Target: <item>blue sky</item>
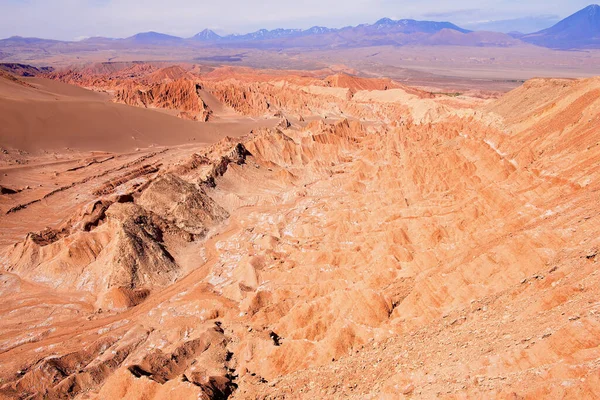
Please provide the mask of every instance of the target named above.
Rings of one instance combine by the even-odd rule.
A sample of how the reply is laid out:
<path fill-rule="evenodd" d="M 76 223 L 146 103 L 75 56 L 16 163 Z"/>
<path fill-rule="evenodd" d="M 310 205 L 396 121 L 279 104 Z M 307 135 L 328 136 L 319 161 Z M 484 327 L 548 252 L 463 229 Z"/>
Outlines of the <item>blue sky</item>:
<path fill-rule="evenodd" d="M 373 22 L 382 17 L 389 17 L 395 19 L 408 18 L 450 21 L 469 29 L 530 32 L 544 28 L 590 4 L 590 0 L 549 1 L 545 0 L 458 0 L 451 1 L 431 0 L 261 0 L 89 0 L 0 0 L 0 38 L 17 35 L 69 40 L 93 36 L 126 37 L 136 33 L 152 30 L 185 37 L 190 36 L 207 27 L 221 33 L 243 33 L 263 28 L 306 28 L 316 25 L 335 27 Z"/>

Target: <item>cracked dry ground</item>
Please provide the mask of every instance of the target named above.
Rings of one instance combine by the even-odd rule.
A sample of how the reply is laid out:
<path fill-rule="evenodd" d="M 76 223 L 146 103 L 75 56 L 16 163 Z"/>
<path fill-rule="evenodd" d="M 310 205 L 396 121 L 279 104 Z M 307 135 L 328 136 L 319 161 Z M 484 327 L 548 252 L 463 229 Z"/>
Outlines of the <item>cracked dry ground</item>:
<path fill-rule="evenodd" d="M 224 140 L 207 148 L 173 147 L 138 161 L 140 155 L 120 156 L 93 166 L 92 179 L 81 181 L 89 167 L 74 170 L 79 183 L 4 216 L 4 240 L 0 343 L 0 395 L 9 398 L 232 398 L 236 399 L 339 398 L 597 398 L 600 385 L 600 313 L 598 268 L 600 179 L 600 102 L 597 95 L 600 80 L 578 81 L 535 80 L 467 116 L 450 114 L 431 123 L 390 125 L 341 121 L 331 124 L 320 122 L 278 130 L 259 130 L 244 138 Z M 46 217 L 51 210 L 64 222 L 46 230 L 18 238 L 18 223 Z M 60 206 L 72 201 L 78 208 Z"/>

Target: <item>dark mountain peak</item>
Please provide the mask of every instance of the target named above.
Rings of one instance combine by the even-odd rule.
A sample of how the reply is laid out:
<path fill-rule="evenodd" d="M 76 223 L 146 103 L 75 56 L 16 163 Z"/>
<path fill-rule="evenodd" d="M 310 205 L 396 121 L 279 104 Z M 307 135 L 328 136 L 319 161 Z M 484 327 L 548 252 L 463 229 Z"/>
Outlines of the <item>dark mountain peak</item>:
<path fill-rule="evenodd" d="M 566 18 L 567 19 L 572 18 L 579 19 L 583 19 L 588 18 L 596 20 L 600 17 L 600 6 L 595 4 L 591 5 L 590 5 L 583 9 Z"/>
<path fill-rule="evenodd" d="M 381 18 L 380 20 L 376 21 L 374 25 L 381 26 L 389 26 L 397 24 L 395 23 L 397 22 L 389 18 Z"/>
<path fill-rule="evenodd" d="M 197 40 L 206 41 L 210 41 L 222 39 L 222 37 L 213 31 L 209 29 L 205 29 L 194 36 L 193 35 L 193 39 Z"/>
<path fill-rule="evenodd" d="M 592 4 L 583 9 L 584 10 L 590 13 L 596 13 L 600 12 L 600 5 L 594 4 Z"/>
<path fill-rule="evenodd" d="M 600 6 L 593 4 L 571 15 L 549 28 L 541 31 L 523 36 L 522 40 L 545 47 L 566 49 L 571 48 L 600 48 Z"/>
<path fill-rule="evenodd" d="M 574 31 L 579 30 L 582 34 L 591 32 L 600 33 L 600 6 L 596 5 L 591 5 L 583 9 L 560 21 L 552 27 L 540 32 L 558 32 L 568 30 L 572 30 Z"/>
<path fill-rule="evenodd" d="M 600 5 L 594 4 L 587 7 L 580 11 L 583 15 L 587 15 L 587 17 L 597 22 L 600 20 Z"/>
<path fill-rule="evenodd" d="M 335 29 L 325 27 L 321 26 L 314 26 L 304 31 L 304 34 L 320 34 L 327 33 L 335 31 Z"/>

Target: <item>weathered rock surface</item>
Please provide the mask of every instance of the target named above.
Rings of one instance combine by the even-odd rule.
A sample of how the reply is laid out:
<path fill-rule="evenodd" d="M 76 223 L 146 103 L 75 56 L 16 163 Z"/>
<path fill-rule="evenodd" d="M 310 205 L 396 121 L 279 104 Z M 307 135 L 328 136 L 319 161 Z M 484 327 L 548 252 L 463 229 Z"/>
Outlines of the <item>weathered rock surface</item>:
<path fill-rule="evenodd" d="M 160 108 L 180 111 L 178 116 L 182 118 L 196 120 L 204 122 L 208 121 L 212 112 L 199 95 L 199 92 L 202 88 L 200 84 L 186 79 L 182 79 L 166 83 L 158 83 L 148 86 L 141 86 L 131 83 L 117 90 L 115 96 L 115 101 L 130 105 L 146 107 L 147 108 Z"/>
<path fill-rule="evenodd" d="M 129 165 L 110 177 L 86 181 L 96 200 L 73 211 L 63 224 L 35 233 L 9 248 L 2 261 L 0 318 L 0 394 L 6 397 L 159 398 L 256 399 L 293 398 L 598 398 L 600 346 L 599 261 L 600 124 L 599 80 L 532 80 L 498 100 L 445 99 L 381 82 L 336 78 L 321 86 L 299 77 L 278 84 L 270 77 L 241 76 L 228 82 L 207 75 L 205 89 L 243 114 L 304 115 L 307 121 L 288 121 L 286 128 L 258 129 L 242 138 L 225 139 L 208 146 L 182 146 L 151 155 L 140 164 Z M 57 206 L 61 195 L 84 189 L 74 186 L 11 214 L 27 215 Z M 336 118 L 317 117 L 326 106 Z M 338 118 L 351 111 L 362 118 Z"/>

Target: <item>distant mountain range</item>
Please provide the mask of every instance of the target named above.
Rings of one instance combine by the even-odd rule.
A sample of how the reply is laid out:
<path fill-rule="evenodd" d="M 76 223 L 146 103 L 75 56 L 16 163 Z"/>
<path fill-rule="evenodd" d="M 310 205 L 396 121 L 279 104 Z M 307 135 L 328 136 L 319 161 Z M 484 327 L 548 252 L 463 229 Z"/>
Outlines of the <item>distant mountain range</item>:
<path fill-rule="evenodd" d="M 361 47 L 384 45 L 402 46 L 407 45 L 445 45 L 495 47 L 505 47 L 529 44 L 559 49 L 600 48 L 600 5 L 591 5 L 559 22 L 550 28 L 531 34 L 487 32 L 481 31 L 472 32 L 449 22 L 419 21 L 410 19 L 394 20 L 385 17 L 372 24 L 364 24 L 336 29 L 318 26 L 304 30 L 298 29 L 278 29 L 270 30 L 262 29 L 252 33 L 221 36 L 208 28 L 189 38 L 183 38 L 155 32 L 145 32 L 123 39 L 95 37 L 78 42 L 68 42 L 31 38 L 12 37 L 0 41 L 0 54 L 10 54 L 10 47 L 59 48 L 85 49 L 115 49 L 150 46 L 214 47 L 263 48 L 267 49 L 296 48 L 328 48 Z"/>
<path fill-rule="evenodd" d="M 364 24 L 336 29 L 319 26 L 315 26 L 306 30 L 296 29 L 277 29 L 271 30 L 263 29 L 245 34 L 234 34 L 222 36 L 207 28 L 190 38 L 183 38 L 155 32 L 140 33 L 124 39 L 117 39 L 96 37 L 83 40 L 83 43 L 105 44 L 110 43 L 114 44 L 163 45 L 192 45 L 196 43 L 204 45 L 212 44 L 229 47 L 330 47 L 387 44 L 403 45 L 426 39 L 428 35 L 432 35 L 444 30 L 450 30 L 463 34 L 472 32 L 448 22 L 421 21 L 407 19 L 401 20 L 394 20 L 387 18 L 383 18 L 373 24 Z"/>
<path fill-rule="evenodd" d="M 242 35 L 233 35 L 221 36 L 210 30 L 204 30 L 191 39 L 209 42 L 238 42 L 259 41 L 298 38 L 309 36 L 325 35 L 351 33 L 359 33 L 374 36 L 394 34 L 402 33 L 403 34 L 426 33 L 433 34 L 445 29 L 451 29 L 463 33 L 471 32 L 448 22 L 420 21 L 408 19 L 398 20 L 394 20 L 387 18 L 383 18 L 372 24 L 364 24 L 353 27 L 350 26 L 338 29 L 330 28 L 319 26 L 315 26 L 305 30 L 297 29 L 280 29 L 270 30 L 262 29 L 254 32 Z"/>

